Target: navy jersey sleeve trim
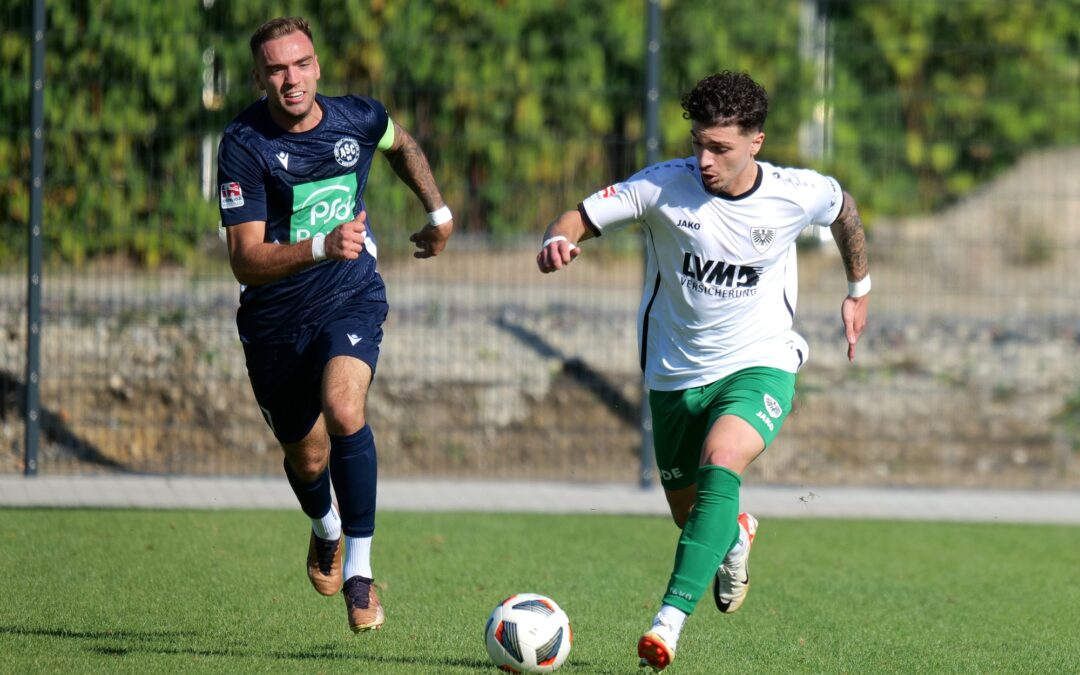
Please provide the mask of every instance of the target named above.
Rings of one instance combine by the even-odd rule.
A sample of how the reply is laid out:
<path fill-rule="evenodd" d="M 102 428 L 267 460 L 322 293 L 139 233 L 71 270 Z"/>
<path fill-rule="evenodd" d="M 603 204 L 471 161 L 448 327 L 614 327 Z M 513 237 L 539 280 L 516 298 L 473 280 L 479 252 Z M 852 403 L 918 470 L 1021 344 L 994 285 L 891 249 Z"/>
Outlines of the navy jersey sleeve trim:
<path fill-rule="evenodd" d="M 587 228 L 591 231 L 594 237 L 598 237 L 602 236 L 602 231 L 594 224 L 586 210 L 582 201 L 577 206 L 577 210 L 581 216 L 582 219 Z"/>
<path fill-rule="evenodd" d="M 643 315 L 640 360 L 640 367 L 643 373 L 646 369 L 648 345 L 649 322 L 651 310 L 660 290 L 661 280 L 659 272 L 657 272 L 653 290 L 645 311 Z"/>

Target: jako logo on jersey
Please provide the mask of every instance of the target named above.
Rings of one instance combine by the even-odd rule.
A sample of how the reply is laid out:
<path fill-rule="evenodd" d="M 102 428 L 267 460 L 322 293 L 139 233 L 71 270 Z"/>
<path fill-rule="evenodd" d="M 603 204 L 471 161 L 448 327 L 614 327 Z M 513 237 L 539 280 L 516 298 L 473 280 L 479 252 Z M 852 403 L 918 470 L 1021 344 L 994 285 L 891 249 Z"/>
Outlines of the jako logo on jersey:
<path fill-rule="evenodd" d="M 677 227 L 695 230 L 700 230 L 701 226 L 701 223 L 685 220 L 679 220 L 677 223 Z"/>
<path fill-rule="evenodd" d="M 244 201 L 240 184 L 236 182 L 224 183 L 220 185 L 220 203 L 222 209 L 227 209 L 239 207 L 244 205 Z"/>
<path fill-rule="evenodd" d="M 346 137 L 337 141 L 334 148 L 334 153 L 336 161 L 344 167 L 351 167 L 356 164 L 360 156 L 360 149 L 359 144 L 354 138 Z"/>
<path fill-rule="evenodd" d="M 617 194 L 617 190 L 615 186 L 611 185 L 603 189 L 599 194 L 601 198 L 607 198 L 615 196 Z"/>
<path fill-rule="evenodd" d="M 769 249 L 776 238 L 776 227 L 751 227 L 751 239 L 754 247 L 758 252 L 762 253 Z"/>
<path fill-rule="evenodd" d="M 759 270 L 755 268 L 726 263 L 722 261 L 704 260 L 689 252 L 684 252 L 684 257 L 682 273 L 700 282 L 731 287 L 755 287 L 759 280 Z"/>

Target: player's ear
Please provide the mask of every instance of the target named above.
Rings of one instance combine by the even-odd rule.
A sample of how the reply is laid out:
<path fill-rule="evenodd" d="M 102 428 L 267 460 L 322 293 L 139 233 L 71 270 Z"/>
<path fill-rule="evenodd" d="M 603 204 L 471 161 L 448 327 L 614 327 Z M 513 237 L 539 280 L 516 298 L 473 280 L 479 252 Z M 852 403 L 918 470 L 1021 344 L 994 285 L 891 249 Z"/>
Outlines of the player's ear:
<path fill-rule="evenodd" d="M 751 142 L 751 154 L 756 155 L 760 150 L 765 138 L 765 133 L 762 131 L 758 131 L 755 135 Z"/>
<path fill-rule="evenodd" d="M 317 54 L 314 54 L 315 78 L 317 80 L 321 79 L 321 68 L 319 63 Z"/>

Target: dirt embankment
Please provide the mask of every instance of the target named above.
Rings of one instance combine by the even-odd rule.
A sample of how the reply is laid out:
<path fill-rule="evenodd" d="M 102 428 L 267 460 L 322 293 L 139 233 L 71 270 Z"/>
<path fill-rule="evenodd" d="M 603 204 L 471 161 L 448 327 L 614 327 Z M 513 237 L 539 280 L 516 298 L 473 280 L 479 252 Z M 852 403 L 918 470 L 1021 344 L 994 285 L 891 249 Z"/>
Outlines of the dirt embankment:
<path fill-rule="evenodd" d="M 800 257 L 801 292 L 797 327 L 811 343 L 812 357 L 801 374 L 795 408 L 777 442 L 752 468 L 752 480 L 782 483 L 1074 488 L 1080 486 L 1080 367 L 1080 278 L 1072 268 L 1080 248 L 1080 151 L 1034 156 L 963 204 L 912 222 L 873 222 L 870 262 L 874 281 L 871 321 L 854 364 L 847 363 L 837 313 L 844 286 L 839 260 L 829 248 L 808 247 Z M 590 242 L 575 266 L 555 276 L 535 273 L 532 247 L 493 251 L 460 239 L 437 261 L 382 261 L 393 304 L 378 375 L 370 397 L 369 419 L 376 433 L 383 475 L 637 481 L 639 475 L 641 395 L 634 329 L 642 266 L 602 242 Z M 281 456 L 252 399 L 233 322 L 237 287 L 228 279 L 194 279 L 183 275 L 57 276 L 46 283 L 41 400 L 45 434 L 40 459 L 42 472 L 119 471 L 239 475 L 279 473 Z M 23 428 L 20 420 L 25 342 L 24 281 L 3 280 L 4 332 L 0 337 L 1 473 L 22 471 Z"/>

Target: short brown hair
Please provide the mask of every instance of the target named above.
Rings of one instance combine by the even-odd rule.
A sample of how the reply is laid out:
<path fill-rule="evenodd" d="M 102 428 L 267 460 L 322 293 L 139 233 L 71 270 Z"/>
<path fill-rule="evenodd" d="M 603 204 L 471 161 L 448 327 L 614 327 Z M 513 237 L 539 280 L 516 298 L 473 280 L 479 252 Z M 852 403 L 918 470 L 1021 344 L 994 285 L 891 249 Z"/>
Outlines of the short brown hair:
<path fill-rule="evenodd" d="M 264 43 L 298 31 L 303 33 L 314 43 L 309 23 L 303 17 L 279 17 L 266 22 L 257 29 L 250 39 L 250 47 L 253 56 L 257 56 L 259 50 Z"/>
<path fill-rule="evenodd" d="M 743 72 L 722 71 L 701 79 L 695 87 L 682 98 L 683 117 L 707 126 L 722 126 L 737 125 L 742 132 L 763 131 L 768 111 L 768 95 L 765 89 Z"/>

